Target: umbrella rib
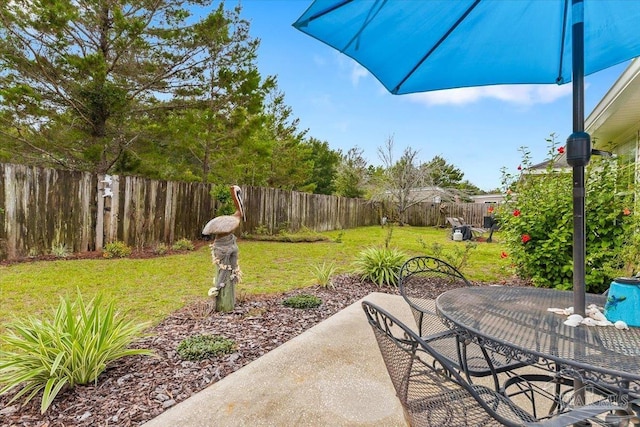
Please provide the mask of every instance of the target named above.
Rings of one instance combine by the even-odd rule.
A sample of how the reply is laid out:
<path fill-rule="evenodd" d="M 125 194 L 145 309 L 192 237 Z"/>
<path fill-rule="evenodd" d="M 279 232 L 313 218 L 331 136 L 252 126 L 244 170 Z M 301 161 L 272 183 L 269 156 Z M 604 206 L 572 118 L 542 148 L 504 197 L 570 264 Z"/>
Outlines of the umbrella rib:
<path fill-rule="evenodd" d="M 381 5 L 377 8 L 376 12 L 372 14 L 372 9 L 373 11 L 376 7 L 375 3 L 370 9 L 368 15 L 361 27 L 352 38 L 345 46 L 341 51 L 343 53 L 355 40 L 359 40 L 355 47 L 356 51 L 359 47 L 360 37 L 362 33 L 370 23 L 380 11 L 385 4 L 386 4 L 387 0 L 383 0 Z M 380 2 L 377 0 L 376 4 Z"/>
<path fill-rule="evenodd" d="M 354 0 L 344 0 L 340 2 L 319 12 L 318 12 L 299 24 L 300 27 L 304 27 L 308 25 L 308 23 L 325 15 L 347 4 L 352 2 Z"/>
<path fill-rule="evenodd" d="M 398 84 L 390 93 L 397 94 L 401 87 L 423 63 L 449 36 L 462 22 L 473 10 L 480 2 L 482 0 L 476 0 L 458 19 L 449 29 L 437 42 L 421 59 L 410 71 Z"/>
<path fill-rule="evenodd" d="M 568 15 L 568 1 L 570 0 L 565 0 L 564 4 L 563 21 L 562 26 L 563 24 L 560 51 L 560 61 L 559 65 L 558 76 L 556 79 L 556 84 L 562 84 L 563 82 L 562 74 L 562 70 L 564 59 L 564 46 L 566 35 L 566 26 Z"/>

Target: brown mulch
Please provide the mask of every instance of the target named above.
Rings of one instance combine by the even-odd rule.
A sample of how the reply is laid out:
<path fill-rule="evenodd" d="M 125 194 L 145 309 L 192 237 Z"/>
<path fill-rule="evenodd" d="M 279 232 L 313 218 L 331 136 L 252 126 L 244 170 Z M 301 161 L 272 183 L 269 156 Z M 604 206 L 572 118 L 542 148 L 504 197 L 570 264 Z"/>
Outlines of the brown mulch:
<path fill-rule="evenodd" d="M 124 358 L 101 374 L 95 385 L 80 386 L 61 392 L 44 415 L 40 414 L 38 397 L 23 407 L 17 402 L 8 405 L 10 395 L 0 396 L 0 426 L 48 427 L 77 426 L 137 426 L 151 419 L 178 403 L 242 367 L 368 294 L 374 291 L 396 293 L 395 289 L 379 288 L 370 283 L 363 283 L 354 275 L 343 275 L 333 278 L 335 288 L 312 287 L 283 294 L 238 301 L 234 312 L 224 313 L 212 312 L 211 300 L 200 301 L 175 312 L 150 331 L 149 336 L 137 342 L 136 346 L 153 349 L 154 357 L 137 356 Z M 222 335 L 235 341 L 236 347 L 233 353 L 201 361 L 187 361 L 180 358 L 176 351 L 178 344 L 186 338 L 198 334 Z M 314 294 L 324 301 L 319 308 L 304 310 L 285 307 L 282 302 L 286 297 L 301 293 Z M 432 291 L 434 298 L 442 291 L 435 287 Z"/>
<path fill-rule="evenodd" d="M 261 356 L 373 291 L 384 291 L 371 284 L 361 283 L 354 276 L 341 276 L 334 279 L 335 289 L 315 287 L 290 292 L 286 294 L 252 299 L 238 302 L 234 311 L 227 313 L 211 312 L 211 303 L 207 300 L 190 305 L 174 313 L 150 331 L 150 336 L 139 341 L 136 345 L 154 350 L 155 357 L 136 356 L 124 358 L 100 375 L 96 385 L 80 386 L 60 393 L 44 416 L 40 414 L 38 397 L 23 407 L 16 403 L 8 404 L 10 396 L 0 396 L 0 426 L 126 426 L 139 425 L 155 417 L 167 409 Z M 235 341 L 237 347 L 233 353 L 211 359 L 195 362 L 182 360 L 176 352 L 177 345 L 187 337 L 201 333 L 224 336 Z M 318 295 L 324 301 L 319 308 L 306 310 L 284 307 L 283 298 L 300 293 Z"/>

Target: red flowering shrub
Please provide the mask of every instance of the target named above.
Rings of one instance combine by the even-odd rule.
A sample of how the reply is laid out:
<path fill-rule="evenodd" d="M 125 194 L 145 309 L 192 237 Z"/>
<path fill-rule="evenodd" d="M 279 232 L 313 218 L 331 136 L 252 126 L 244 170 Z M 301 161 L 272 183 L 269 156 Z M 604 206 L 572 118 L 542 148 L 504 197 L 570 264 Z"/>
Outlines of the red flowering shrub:
<path fill-rule="evenodd" d="M 511 176 L 503 168 L 503 187 L 514 192 L 506 191 L 506 203 L 495 210 L 508 251 L 509 256 L 515 266 L 515 273 L 521 277 L 532 280 L 536 286 L 571 289 L 573 282 L 573 236 L 572 175 L 570 169 L 563 172 L 554 171 L 552 161 L 545 174 L 529 174 L 526 169 L 532 165 L 530 154 L 523 148 L 523 171 Z M 630 270 L 640 267 L 640 245 L 633 245 L 634 235 L 633 231 L 638 221 L 628 208 L 632 203 L 633 190 L 622 194 L 616 185 L 618 167 L 616 159 L 604 159 L 594 155 L 587 169 L 586 176 L 586 289 L 591 292 L 602 292 L 608 287 L 613 278 L 638 272 Z M 555 139 L 547 140 L 550 144 L 549 157 L 556 157 Z M 640 242 L 640 235 L 636 240 Z"/>

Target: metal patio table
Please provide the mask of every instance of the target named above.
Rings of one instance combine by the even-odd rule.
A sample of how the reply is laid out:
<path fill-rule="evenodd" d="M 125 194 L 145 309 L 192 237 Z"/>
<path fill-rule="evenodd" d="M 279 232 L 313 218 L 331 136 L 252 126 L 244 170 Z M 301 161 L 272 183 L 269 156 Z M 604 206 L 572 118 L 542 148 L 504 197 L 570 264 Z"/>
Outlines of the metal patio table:
<path fill-rule="evenodd" d="M 621 330 L 611 326 L 585 326 L 571 327 L 563 324 L 567 317 L 547 311 L 547 308 L 566 308 L 573 305 L 573 292 L 529 287 L 485 286 L 453 289 L 441 294 L 436 301 L 437 312 L 445 324 L 467 338 L 471 339 L 483 346 L 512 358 L 556 372 L 561 372 L 563 376 L 578 378 L 586 383 L 590 382 L 636 396 L 640 393 L 640 327 Z M 595 304 L 603 308 L 607 296 L 586 294 L 586 305 Z"/>

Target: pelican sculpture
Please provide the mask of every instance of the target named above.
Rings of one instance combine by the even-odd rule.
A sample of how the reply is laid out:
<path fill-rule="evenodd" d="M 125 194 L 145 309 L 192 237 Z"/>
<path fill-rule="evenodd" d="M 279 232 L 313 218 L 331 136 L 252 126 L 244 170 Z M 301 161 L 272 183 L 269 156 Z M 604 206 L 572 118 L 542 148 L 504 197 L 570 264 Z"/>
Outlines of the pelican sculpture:
<path fill-rule="evenodd" d="M 241 188 L 234 184 L 230 189 L 232 198 L 236 207 L 236 211 L 231 215 L 224 215 L 216 217 L 209 221 L 202 230 L 202 235 L 215 235 L 216 237 L 231 234 L 239 227 L 241 218 L 244 222 L 245 218 L 243 203 L 241 195 Z"/>

